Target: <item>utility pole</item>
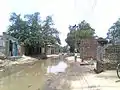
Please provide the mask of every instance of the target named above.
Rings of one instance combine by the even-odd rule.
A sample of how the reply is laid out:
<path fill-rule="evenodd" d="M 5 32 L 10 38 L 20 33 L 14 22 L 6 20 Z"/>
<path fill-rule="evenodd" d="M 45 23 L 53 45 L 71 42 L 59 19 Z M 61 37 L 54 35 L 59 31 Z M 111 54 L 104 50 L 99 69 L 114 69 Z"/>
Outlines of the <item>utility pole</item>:
<path fill-rule="evenodd" d="M 78 28 L 78 25 L 77 27 L 75 23 L 75 27 L 74 25 L 73 27 L 75 31 L 74 36 L 75 34 L 75 48 L 74 52 L 78 51 L 77 50 L 77 43 L 76 32 Z"/>
<path fill-rule="evenodd" d="M 76 23 L 73 27 L 73 28 L 75 31 L 74 35 L 75 39 L 75 44 L 74 42 L 75 49 L 74 50 L 75 62 L 77 61 L 77 42 L 76 37 L 76 33 L 78 26 L 76 26 Z"/>

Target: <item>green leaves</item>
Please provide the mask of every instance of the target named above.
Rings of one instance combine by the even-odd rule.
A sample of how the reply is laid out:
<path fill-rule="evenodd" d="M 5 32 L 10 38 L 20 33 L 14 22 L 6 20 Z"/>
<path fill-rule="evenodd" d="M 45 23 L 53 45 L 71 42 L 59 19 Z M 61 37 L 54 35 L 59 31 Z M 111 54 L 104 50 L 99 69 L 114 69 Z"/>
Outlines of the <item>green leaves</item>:
<path fill-rule="evenodd" d="M 110 28 L 108 31 L 107 36 L 107 37 L 111 42 L 112 40 L 113 45 L 114 44 L 116 40 L 120 39 L 120 19 L 118 19 Z"/>
<path fill-rule="evenodd" d="M 25 44 L 23 45 L 36 46 L 44 46 L 44 44 L 54 44 L 59 43 L 60 45 L 59 33 L 56 28 L 53 28 L 53 21 L 51 16 L 47 16 L 45 20 L 42 21 L 40 15 L 40 13 L 38 12 L 33 13 L 35 14 L 30 14 L 24 15 L 24 18 L 22 19 L 20 14 L 17 15 L 16 13 L 12 13 L 10 19 L 11 25 L 9 26 L 8 33 L 9 34 L 14 37 L 18 39 L 20 43 L 21 42 Z"/>
<path fill-rule="evenodd" d="M 77 25 L 73 26 L 69 26 L 69 29 L 70 31 L 67 35 L 66 41 L 67 43 L 70 47 L 75 48 L 75 41 L 76 43 L 82 39 L 90 38 L 94 36 L 95 32 L 96 31 L 92 28 L 91 27 L 89 24 L 89 22 L 88 24 L 85 20 L 83 21 L 76 26 Z M 73 50 L 75 49 L 71 49 Z"/>

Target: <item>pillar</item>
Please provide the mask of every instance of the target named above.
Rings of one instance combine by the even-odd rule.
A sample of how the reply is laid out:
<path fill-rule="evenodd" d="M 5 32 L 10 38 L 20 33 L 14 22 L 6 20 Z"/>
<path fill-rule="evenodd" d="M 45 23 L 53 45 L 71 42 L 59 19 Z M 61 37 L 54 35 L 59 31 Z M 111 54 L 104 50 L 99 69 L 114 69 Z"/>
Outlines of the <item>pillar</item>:
<path fill-rule="evenodd" d="M 41 52 L 42 54 L 45 53 L 45 48 L 40 48 L 42 49 Z"/>
<path fill-rule="evenodd" d="M 9 46 L 9 40 L 5 40 L 5 55 L 8 56 L 10 55 Z"/>

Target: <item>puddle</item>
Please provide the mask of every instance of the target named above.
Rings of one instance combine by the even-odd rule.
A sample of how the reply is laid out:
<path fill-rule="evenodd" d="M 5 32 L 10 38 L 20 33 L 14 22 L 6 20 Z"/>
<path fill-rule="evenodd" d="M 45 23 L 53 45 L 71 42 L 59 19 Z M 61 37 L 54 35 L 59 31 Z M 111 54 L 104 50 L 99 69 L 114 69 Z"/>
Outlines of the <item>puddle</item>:
<path fill-rule="evenodd" d="M 57 64 L 58 65 L 52 66 L 48 66 L 47 71 L 47 73 L 52 73 L 57 74 L 58 73 L 65 72 L 66 68 L 67 68 L 67 64 L 64 62 L 62 61 Z"/>
<path fill-rule="evenodd" d="M 48 73 L 55 73 L 57 74 L 59 72 L 64 72 L 67 67 L 67 64 L 61 60 L 65 59 L 63 57 L 59 57 L 57 58 L 50 58 L 46 60 L 40 60 L 33 63 L 35 64 L 29 64 L 13 65 L 13 66 L 6 69 L 4 70 L 6 71 L 0 71 L 0 90 L 45 90 L 43 89 L 45 84 L 46 78 L 46 74 L 48 70 Z M 48 88 L 47 90 L 49 90 Z"/>

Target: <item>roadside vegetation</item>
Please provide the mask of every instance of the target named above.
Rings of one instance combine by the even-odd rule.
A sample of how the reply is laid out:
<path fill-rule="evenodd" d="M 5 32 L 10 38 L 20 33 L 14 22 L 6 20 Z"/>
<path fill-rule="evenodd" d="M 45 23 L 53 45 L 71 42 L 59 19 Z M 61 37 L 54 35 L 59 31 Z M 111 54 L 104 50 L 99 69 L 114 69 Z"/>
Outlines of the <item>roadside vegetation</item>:
<path fill-rule="evenodd" d="M 80 40 L 83 39 L 94 37 L 95 33 L 95 30 L 91 27 L 89 23 L 87 23 L 84 19 L 82 22 L 77 24 L 78 25 L 75 24 L 74 26 L 70 25 L 69 28 L 69 33 L 67 35 L 66 42 L 70 47 L 70 51 L 73 52 L 74 52 L 74 50 L 76 46 L 77 46 L 78 47 L 80 43 Z M 75 42 L 76 44 L 76 45 L 75 47 Z"/>

